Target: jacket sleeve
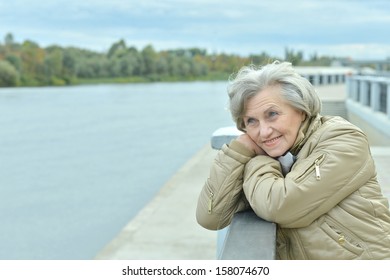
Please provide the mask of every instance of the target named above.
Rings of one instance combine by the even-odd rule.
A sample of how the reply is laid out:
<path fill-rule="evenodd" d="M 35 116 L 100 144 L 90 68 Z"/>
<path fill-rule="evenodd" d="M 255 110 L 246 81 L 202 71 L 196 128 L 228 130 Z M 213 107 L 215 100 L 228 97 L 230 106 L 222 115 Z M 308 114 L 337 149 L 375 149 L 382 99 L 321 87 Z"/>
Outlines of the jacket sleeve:
<path fill-rule="evenodd" d="M 283 177 L 275 160 L 264 156 L 258 156 L 247 163 L 245 171 L 243 188 L 249 202 L 256 214 L 266 220 L 278 223 L 282 227 L 293 228 L 306 227 L 319 217 L 327 212 L 369 180 L 375 172 L 366 137 L 362 132 L 351 126 L 350 129 L 333 127 L 316 135 L 317 139 L 312 139 L 304 145 L 314 145 L 309 148 L 310 152 L 300 160 L 300 154 L 290 173 Z"/>
<path fill-rule="evenodd" d="M 255 154 L 250 151 L 237 141 L 233 140 L 229 146 L 225 144 L 218 153 L 211 167 L 210 174 L 203 187 L 199 196 L 196 213 L 196 217 L 199 224 L 207 229 L 216 230 L 221 229 L 229 225 L 235 213 L 248 208 L 249 204 L 244 194 L 242 186 L 244 169 L 245 165 Z"/>

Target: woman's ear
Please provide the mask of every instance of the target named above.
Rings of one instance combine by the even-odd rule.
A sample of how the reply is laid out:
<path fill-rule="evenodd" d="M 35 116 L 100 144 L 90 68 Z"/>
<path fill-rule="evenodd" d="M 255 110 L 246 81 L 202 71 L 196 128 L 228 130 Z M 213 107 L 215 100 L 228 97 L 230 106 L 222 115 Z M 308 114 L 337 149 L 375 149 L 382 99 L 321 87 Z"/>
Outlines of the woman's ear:
<path fill-rule="evenodd" d="M 242 125 L 237 127 L 238 129 L 239 130 L 245 133 L 246 133 L 245 123 L 243 119 L 242 118 L 240 122 L 241 124 Z"/>
<path fill-rule="evenodd" d="M 305 121 L 307 116 L 305 112 L 303 111 L 301 111 L 301 117 L 302 123 Z"/>

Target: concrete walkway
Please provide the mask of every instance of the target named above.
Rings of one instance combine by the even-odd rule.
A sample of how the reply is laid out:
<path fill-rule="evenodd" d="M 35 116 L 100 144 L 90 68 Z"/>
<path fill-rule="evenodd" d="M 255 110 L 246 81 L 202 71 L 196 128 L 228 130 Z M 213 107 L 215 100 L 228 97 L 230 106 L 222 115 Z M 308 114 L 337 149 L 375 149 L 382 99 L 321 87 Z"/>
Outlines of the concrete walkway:
<path fill-rule="evenodd" d="M 334 85 L 323 85 L 315 87 L 318 95 L 323 102 L 330 101 L 344 101 L 346 97 L 346 85 L 344 84 L 338 84 Z"/>
<path fill-rule="evenodd" d="M 375 161 L 376 168 L 378 175 L 378 180 L 381 186 L 383 194 L 388 198 L 390 199 L 390 171 L 389 173 L 390 167 L 390 146 L 386 147 L 382 147 L 379 146 L 375 147 L 371 147 L 371 149 L 372 155 Z"/>

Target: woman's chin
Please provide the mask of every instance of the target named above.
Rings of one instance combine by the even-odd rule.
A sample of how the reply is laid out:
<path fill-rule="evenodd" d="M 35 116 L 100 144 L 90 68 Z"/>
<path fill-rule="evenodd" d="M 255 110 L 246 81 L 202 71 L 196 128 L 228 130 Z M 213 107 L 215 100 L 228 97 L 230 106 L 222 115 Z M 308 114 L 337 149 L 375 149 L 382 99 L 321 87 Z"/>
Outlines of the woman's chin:
<path fill-rule="evenodd" d="M 284 155 L 288 152 L 288 149 L 279 148 L 281 149 L 276 148 L 276 149 L 265 150 L 264 148 L 264 150 L 267 154 L 269 156 L 273 158 L 277 158 Z"/>

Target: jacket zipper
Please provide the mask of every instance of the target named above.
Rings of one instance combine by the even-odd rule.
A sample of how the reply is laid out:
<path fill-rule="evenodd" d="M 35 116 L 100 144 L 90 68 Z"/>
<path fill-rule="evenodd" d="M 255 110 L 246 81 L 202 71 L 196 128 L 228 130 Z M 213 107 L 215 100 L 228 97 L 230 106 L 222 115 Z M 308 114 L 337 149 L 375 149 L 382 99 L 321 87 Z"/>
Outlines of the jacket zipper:
<path fill-rule="evenodd" d="M 304 172 L 297 178 L 297 181 L 301 181 L 314 171 L 316 180 L 319 181 L 321 180 L 320 164 L 322 163 L 324 159 L 324 155 L 323 154 L 321 155 L 315 159 L 314 163 L 312 163 L 312 165 Z"/>
<path fill-rule="evenodd" d="M 212 208 L 213 199 L 214 193 L 212 192 L 211 191 L 209 195 L 208 208 L 208 214 L 211 214 Z"/>
<path fill-rule="evenodd" d="M 315 167 L 316 179 L 317 181 L 321 180 L 320 168 L 319 163 L 320 158 L 319 158 L 315 160 Z"/>

